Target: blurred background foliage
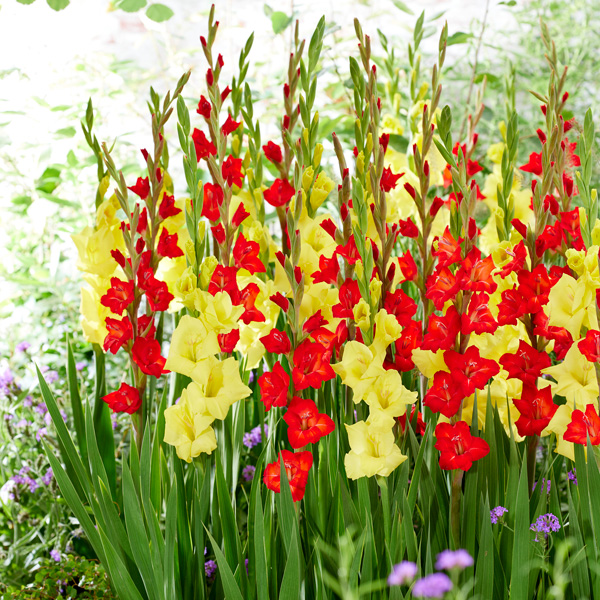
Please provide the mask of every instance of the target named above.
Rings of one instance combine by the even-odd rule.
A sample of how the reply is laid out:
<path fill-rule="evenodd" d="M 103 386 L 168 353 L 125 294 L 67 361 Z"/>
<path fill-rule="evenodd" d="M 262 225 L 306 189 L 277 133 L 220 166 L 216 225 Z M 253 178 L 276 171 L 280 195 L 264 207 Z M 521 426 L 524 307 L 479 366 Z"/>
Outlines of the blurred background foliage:
<path fill-rule="evenodd" d="M 197 39 L 211 3 L 186 0 L 170 1 L 168 6 L 143 0 L 95 1 L 69 4 L 69 0 L 9 0 L 0 2 L 0 211 L 0 576 L 2 597 L 54 597 L 51 593 L 76 594 L 82 576 L 89 595 L 76 597 L 109 597 L 102 570 L 92 561 L 88 546 L 58 493 L 39 441 L 43 437 L 56 444 L 47 422 L 45 408 L 34 384 L 34 360 L 43 368 L 59 399 L 66 395 L 65 348 L 69 336 L 73 343 L 80 378 L 91 383 L 92 347 L 83 340 L 78 328 L 79 284 L 75 249 L 70 236 L 92 222 L 96 184 L 96 162 L 78 125 L 92 96 L 96 113 L 94 129 L 100 141 L 117 142 L 113 156 L 127 178 L 138 177 L 142 164 L 138 149 L 150 143 L 150 126 L 145 100 L 150 84 L 163 94 L 188 67 L 199 69 L 186 89 L 188 106 L 194 106 L 200 93 L 202 60 Z M 257 113 L 264 116 L 264 140 L 272 139 L 281 110 L 280 92 L 294 19 L 299 18 L 303 35 L 310 33 L 322 12 L 327 16 L 323 68 L 319 78 L 322 136 L 329 137 L 334 130 L 340 137 L 352 135 L 351 88 L 347 59 L 355 44 L 352 18 L 357 15 L 371 36 L 383 83 L 382 95 L 397 88 L 400 95 L 388 98 L 405 123 L 408 67 L 407 42 L 420 11 L 425 8 L 424 70 L 433 65 L 438 31 L 447 18 L 450 30 L 442 103 L 454 107 L 456 136 L 486 81 L 485 111 L 479 127 L 481 152 L 502 139 L 497 123 L 506 117 L 506 86 L 519 90 L 513 99 L 525 132 L 533 132 L 543 122 L 539 104 L 527 91 L 545 92 L 547 72 L 539 29 L 540 18 L 547 22 L 562 64 L 568 65 L 569 117 L 582 119 L 588 105 L 597 116 L 600 110 L 596 72 L 600 51 L 597 41 L 600 24 L 597 0 L 447 1 L 380 0 L 262 2 L 231 0 L 216 3 L 226 72 L 232 75 L 239 50 L 251 31 L 257 31 L 248 80 L 262 94 L 254 100 Z M 22 586 L 43 590 L 49 580 L 57 588 L 47 596 L 23 595 Z M 171 161 L 174 182 L 184 181 L 174 143 Z M 520 143 L 520 158 L 524 163 L 536 140 L 533 134 Z M 62 402 L 66 420 L 70 419 L 68 402 Z"/>

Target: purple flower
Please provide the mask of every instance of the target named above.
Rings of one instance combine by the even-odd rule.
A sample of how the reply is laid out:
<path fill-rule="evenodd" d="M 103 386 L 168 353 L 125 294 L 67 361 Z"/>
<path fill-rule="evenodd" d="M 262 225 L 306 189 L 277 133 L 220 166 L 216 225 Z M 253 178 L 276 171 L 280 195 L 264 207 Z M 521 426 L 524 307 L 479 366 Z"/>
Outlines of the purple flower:
<path fill-rule="evenodd" d="M 59 380 L 59 375 L 57 371 L 53 370 L 49 370 L 45 375 L 45 379 L 48 384 L 56 383 L 55 382 Z"/>
<path fill-rule="evenodd" d="M 531 524 L 530 529 L 531 530 L 537 533 L 542 533 L 546 534 L 553 532 L 557 532 L 561 527 L 560 523 L 557 517 L 552 513 L 547 513 L 547 514 L 539 516 L 534 523 Z M 537 534 L 534 541 L 539 541 Z"/>
<path fill-rule="evenodd" d="M 18 428 L 25 428 L 30 424 L 28 420 L 23 418 L 24 419 L 21 419 L 14 425 Z"/>
<path fill-rule="evenodd" d="M 453 587 L 452 582 L 448 576 L 443 573 L 434 573 L 423 578 L 417 581 L 412 589 L 412 593 L 414 597 L 437 598 L 442 598 L 446 592 L 450 591 Z"/>
<path fill-rule="evenodd" d="M 87 365 L 88 364 L 84 361 L 80 361 L 76 363 L 75 367 L 77 371 L 81 371 L 84 370 Z"/>
<path fill-rule="evenodd" d="M 33 398 L 29 395 L 24 399 L 23 404 L 23 406 L 27 408 L 30 408 L 33 404 Z"/>
<path fill-rule="evenodd" d="M 56 562 L 61 562 L 61 554 L 59 550 L 54 549 L 50 551 L 50 557 Z"/>
<path fill-rule="evenodd" d="M 245 564 L 247 575 L 248 573 L 248 566 L 249 560 L 247 557 L 245 560 Z"/>
<path fill-rule="evenodd" d="M 52 468 L 48 468 L 46 472 L 42 477 L 41 480 L 44 485 L 49 486 L 52 481 L 53 477 L 53 473 Z"/>
<path fill-rule="evenodd" d="M 249 382 L 250 384 L 254 382 L 255 378 L 255 376 L 254 371 L 250 371 L 249 378 Z"/>
<path fill-rule="evenodd" d="M 490 515 L 491 523 L 493 524 L 497 524 L 504 514 L 504 513 L 509 512 L 507 508 L 500 506 L 496 507 L 490 511 Z"/>
<path fill-rule="evenodd" d="M 31 347 L 31 344 L 27 341 L 22 341 L 16 345 L 15 350 L 20 353 L 25 352 Z"/>
<path fill-rule="evenodd" d="M 48 411 L 46 404 L 43 401 L 34 408 L 35 413 L 36 412 L 42 416 L 44 416 Z"/>
<path fill-rule="evenodd" d="M 418 569 L 415 563 L 408 561 L 403 561 L 394 566 L 387 580 L 389 586 L 397 586 L 410 583 L 415 578 Z"/>
<path fill-rule="evenodd" d="M 213 577 L 217 569 L 217 565 L 215 561 L 213 560 L 209 560 L 205 562 L 205 571 L 206 577 L 210 579 L 211 578 Z"/>
<path fill-rule="evenodd" d="M 45 427 L 41 427 L 36 433 L 36 439 L 39 443 L 41 440 L 43 436 L 44 438 L 47 434 L 47 428 Z"/>
<path fill-rule="evenodd" d="M 248 482 L 253 480 L 255 473 L 256 468 L 255 467 L 251 465 L 247 465 L 242 471 L 242 476 L 244 480 Z"/>
<path fill-rule="evenodd" d="M 576 469 L 575 468 L 572 470 L 568 471 L 567 476 L 570 481 L 575 485 L 577 485 Z"/>
<path fill-rule="evenodd" d="M 436 569 L 441 570 L 464 569 L 473 565 L 474 563 L 473 559 L 467 551 L 463 549 L 459 549 L 455 551 L 449 550 L 443 551 L 437 555 Z"/>
<path fill-rule="evenodd" d="M 243 439 L 243 444 L 250 449 L 257 445 L 261 443 L 262 439 L 262 427 L 259 425 L 251 430 L 251 431 L 244 434 Z M 268 428 L 265 424 L 264 428 L 266 437 L 268 434 Z"/>
<path fill-rule="evenodd" d="M 544 478 L 544 479 L 541 480 L 541 488 L 540 493 L 543 493 L 544 489 L 546 489 L 546 493 L 549 494 L 551 489 L 551 481 Z M 532 490 L 533 491 L 535 490 L 537 481 L 536 483 L 535 481 Z"/>
<path fill-rule="evenodd" d="M 111 417 L 112 427 L 114 431 L 117 427 L 118 421 L 117 414 L 115 413 L 111 413 Z"/>
<path fill-rule="evenodd" d="M 0 392 L 7 396 L 10 391 L 10 387 L 14 384 L 14 376 L 8 367 L 0 374 Z"/>

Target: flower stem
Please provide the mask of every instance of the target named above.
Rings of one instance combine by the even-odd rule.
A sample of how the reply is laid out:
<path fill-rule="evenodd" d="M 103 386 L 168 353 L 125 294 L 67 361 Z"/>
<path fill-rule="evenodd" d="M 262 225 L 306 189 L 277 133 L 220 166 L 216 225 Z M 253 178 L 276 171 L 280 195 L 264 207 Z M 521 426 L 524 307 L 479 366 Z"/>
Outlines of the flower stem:
<path fill-rule="evenodd" d="M 459 469 L 454 471 L 451 490 L 451 512 L 450 516 L 451 526 L 451 530 L 453 541 L 454 548 L 460 547 L 460 517 L 462 481 L 464 472 Z"/>

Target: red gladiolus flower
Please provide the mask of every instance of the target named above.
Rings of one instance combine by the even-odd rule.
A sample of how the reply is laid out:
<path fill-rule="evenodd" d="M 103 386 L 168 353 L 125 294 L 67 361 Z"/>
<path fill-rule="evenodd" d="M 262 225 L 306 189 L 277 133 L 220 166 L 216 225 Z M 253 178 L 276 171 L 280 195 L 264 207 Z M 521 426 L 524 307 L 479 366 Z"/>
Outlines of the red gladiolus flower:
<path fill-rule="evenodd" d="M 352 235 L 348 238 L 348 242 L 343 246 L 339 244 L 336 248 L 336 253 L 344 258 L 349 265 L 354 265 L 361 258 L 355 243 L 354 236 Z M 320 225 L 323 226 L 323 223 Z"/>
<path fill-rule="evenodd" d="M 498 274 L 504 279 L 509 273 L 521 270 L 524 266 L 527 255 L 527 252 L 523 240 L 522 240 L 511 250 L 505 250 L 508 255 L 513 257 L 511 261 L 504 266 Z"/>
<path fill-rule="evenodd" d="M 421 322 L 411 321 L 409 325 L 403 327 L 403 330 L 400 338 L 394 342 L 395 351 L 394 356 L 394 361 L 386 360 L 383 366 L 387 369 L 394 369 L 403 372 L 407 372 L 413 369 L 415 365 L 412 359 L 412 353 L 414 349 L 418 348 L 421 341 Z"/>
<path fill-rule="evenodd" d="M 427 392 L 424 399 L 423 404 L 428 407 L 435 413 L 440 413 L 449 418 L 457 414 L 464 396 L 460 387 L 458 386 L 453 374 L 445 371 L 439 371 L 435 373 L 432 387 Z"/>
<path fill-rule="evenodd" d="M 429 320 L 428 325 L 427 332 L 423 338 L 421 346 L 422 350 L 429 350 L 436 352 L 441 349 L 448 350 L 454 346 L 456 337 L 460 332 L 461 328 L 461 318 L 455 306 L 451 305 L 443 316 L 432 315 Z"/>
<path fill-rule="evenodd" d="M 245 324 L 249 324 L 251 322 L 266 322 L 266 316 L 258 310 L 255 305 L 256 299 L 260 292 L 260 289 L 256 283 L 250 283 L 240 291 L 240 303 L 244 306 L 245 310 L 240 318 Z"/>
<path fill-rule="evenodd" d="M 234 214 L 232 218 L 232 226 L 236 228 L 240 226 L 246 219 L 251 213 L 247 212 L 243 204 L 244 203 L 240 203 Z"/>
<path fill-rule="evenodd" d="M 275 164 L 280 164 L 283 160 L 283 155 L 280 146 L 271 141 L 269 141 L 267 145 L 263 145 L 262 148 L 266 158 L 271 162 Z"/>
<path fill-rule="evenodd" d="M 233 329 L 230 333 L 224 334 L 218 334 L 217 337 L 221 352 L 228 353 L 232 353 L 240 338 L 240 333 L 239 329 Z"/>
<path fill-rule="evenodd" d="M 229 155 L 222 165 L 222 175 L 229 187 L 236 186 L 240 189 L 242 187 L 244 176 L 241 172 L 242 166 L 242 158 L 234 158 L 233 156 Z"/>
<path fill-rule="evenodd" d="M 519 167 L 519 169 L 536 175 L 541 176 L 542 172 L 541 153 L 534 153 L 536 152 L 530 154 L 528 163 L 525 164 Z"/>
<path fill-rule="evenodd" d="M 461 315 L 461 332 L 465 335 L 473 333 L 479 334 L 486 333 L 492 333 L 497 329 L 498 325 L 491 313 L 489 307 L 489 294 L 483 293 L 474 294 L 470 299 L 467 312 Z"/>
<path fill-rule="evenodd" d="M 563 360 L 568 351 L 573 343 L 573 338 L 569 331 L 563 327 L 549 326 L 549 322 L 548 318 L 542 310 L 534 315 L 533 321 L 535 326 L 533 331 L 534 335 L 538 335 L 550 340 L 554 340 L 554 351 L 558 360 Z"/>
<path fill-rule="evenodd" d="M 247 240 L 243 234 L 240 234 L 237 239 L 233 249 L 233 253 L 234 263 L 237 268 L 245 269 L 252 274 L 265 272 L 266 268 L 258 256 L 260 252 L 260 244 L 253 241 Z"/>
<path fill-rule="evenodd" d="M 461 289 L 477 292 L 481 291 L 489 293 L 493 293 L 496 289 L 497 285 L 492 278 L 491 273 L 494 268 L 494 264 L 491 255 L 481 260 L 481 253 L 477 248 L 473 248 L 465 258 L 456 274 L 456 279 L 459 283 Z"/>
<path fill-rule="evenodd" d="M 347 279 L 340 288 L 339 293 L 339 298 L 340 302 L 332 307 L 332 313 L 335 318 L 353 318 L 353 309 L 360 300 L 361 296 L 357 280 Z"/>
<path fill-rule="evenodd" d="M 574 410 L 571 415 L 572 421 L 568 426 L 563 440 L 579 444 L 586 445 L 588 434 L 592 445 L 600 445 L 600 418 L 593 404 L 587 404 L 585 414 L 580 410 Z"/>
<path fill-rule="evenodd" d="M 545 429 L 556 412 L 559 407 L 552 402 L 552 396 L 551 387 L 547 386 L 540 390 L 535 386 L 524 384 L 521 399 L 512 399 L 521 416 L 515 422 L 519 435 L 523 436 L 532 435 L 539 435 Z"/>
<path fill-rule="evenodd" d="M 207 139 L 206 135 L 200 129 L 195 128 L 192 133 L 192 139 L 194 144 L 196 155 L 198 162 L 202 159 L 207 157 L 211 155 L 216 155 L 216 149 L 214 145 L 211 141 Z"/>
<path fill-rule="evenodd" d="M 501 301 L 498 306 L 499 312 L 497 318 L 499 325 L 516 325 L 518 319 L 526 313 L 526 300 L 522 293 L 512 288 L 501 292 Z"/>
<path fill-rule="evenodd" d="M 213 237 L 219 245 L 224 244 L 226 236 L 224 226 L 220 222 L 219 224 L 210 228 L 212 233 Z"/>
<path fill-rule="evenodd" d="M 280 463 L 282 459 L 291 490 L 292 498 L 294 502 L 300 501 L 304 497 L 305 489 L 308 479 L 308 474 L 313 463 L 313 457 L 311 451 L 306 451 L 295 453 L 285 450 L 281 450 L 277 461 L 273 463 L 268 464 L 264 471 L 263 480 L 267 488 L 277 493 L 281 492 L 280 467 Z"/>
<path fill-rule="evenodd" d="M 410 217 L 405 220 L 399 219 L 399 226 L 400 234 L 406 237 L 416 239 L 420 235 L 417 227 Z"/>
<path fill-rule="evenodd" d="M 168 290 L 167 284 L 163 281 L 156 279 L 150 269 L 138 272 L 138 284 L 145 292 L 149 304 L 152 311 L 166 311 L 174 297 Z"/>
<path fill-rule="evenodd" d="M 160 344 L 156 339 L 149 337 L 137 337 L 132 348 L 132 360 L 136 363 L 143 373 L 159 378 L 163 374 L 163 370 L 166 360 L 161 354 L 161 348 Z"/>
<path fill-rule="evenodd" d="M 297 449 L 312 443 L 316 443 L 323 437 L 332 432 L 335 428 L 333 420 L 327 415 L 319 412 L 315 403 L 311 400 L 294 397 L 291 402 L 283 418 L 288 425 L 288 436 L 289 442 L 293 449 Z"/>
<path fill-rule="evenodd" d="M 396 291 L 387 293 L 385 297 L 383 308 L 390 314 L 394 315 L 401 326 L 405 327 L 409 325 L 417 310 L 417 306 L 414 300 L 401 289 L 397 289 Z"/>
<path fill-rule="evenodd" d="M 143 201 L 149 196 L 150 190 L 149 179 L 148 177 L 144 178 L 138 177 L 137 181 L 135 185 L 127 188 L 139 196 Z"/>
<path fill-rule="evenodd" d="M 541 374 L 542 369 L 549 367 L 551 364 L 550 356 L 545 352 L 540 352 L 521 339 L 516 354 L 507 353 L 502 356 L 499 361 L 502 366 L 509 374 L 508 378 L 515 378 L 520 379 L 523 383 L 531 386 L 535 386 L 537 379 Z"/>
<path fill-rule="evenodd" d="M 453 300 L 460 288 L 459 282 L 447 267 L 440 267 L 427 279 L 426 286 L 426 297 L 432 301 L 437 310 L 442 310 L 445 303 L 449 300 Z"/>
<path fill-rule="evenodd" d="M 320 227 L 326 231 L 335 242 L 336 239 L 336 234 L 338 231 L 337 227 L 333 221 L 329 218 L 322 221 L 321 220 Z M 347 206 L 344 203 L 343 207 Z"/>
<path fill-rule="evenodd" d="M 225 137 L 230 134 L 238 128 L 241 124 L 241 122 L 237 122 L 232 118 L 231 114 L 228 114 L 226 121 L 221 127 L 221 131 Z"/>
<path fill-rule="evenodd" d="M 426 429 L 426 425 L 423 420 L 421 411 L 417 411 L 416 423 L 415 427 L 415 431 L 417 435 L 423 435 Z M 402 430 L 402 434 L 406 432 L 407 416 L 408 413 L 406 413 L 399 417 L 398 420 Z M 411 424 L 415 423 L 415 416 L 416 407 L 413 403 L 410 414 L 409 423 Z"/>
<path fill-rule="evenodd" d="M 272 295 L 269 299 L 274 303 L 282 310 L 286 313 L 289 307 L 289 300 L 280 292 L 275 293 L 277 294 Z"/>
<path fill-rule="evenodd" d="M 258 384 L 261 392 L 261 399 L 268 413 L 272 406 L 278 407 L 282 407 L 286 406 L 290 380 L 289 376 L 278 360 L 274 366 L 272 371 L 264 373 L 258 380 Z"/>
<path fill-rule="evenodd" d="M 264 345 L 267 352 L 275 354 L 288 354 L 291 349 L 291 343 L 287 334 L 275 328 L 267 335 L 260 338 L 259 339 Z"/>
<path fill-rule="evenodd" d="M 126 308 L 134 301 L 134 285 L 133 281 L 123 281 L 118 278 L 114 277 L 110 279 L 111 286 L 107 291 L 105 295 L 101 297 L 101 304 L 109 308 L 115 315 L 121 315 Z"/>
<path fill-rule="evenodd" d="M 141 405 L 141 398 L 137 389 L 123 382 L 118 390 L 110 393 L 102 398 L 114 412 L 120 413 L 123 412 L 130 414 L 135 413 Z"/>
<path fill-rule="evenodd" d="M 593 362 L 600 363 L 600 332 L 596 330 L 588 330 L 585 339 L 578 342 L 580 352 L 586 357 L 588 361 Z"/>
<path fill-rule="evenodd" d="M 210 119 L 211 105 L 209 101 L 202 95 L 201 95 L 196 112 L 202 116 L 207 120 Z"/>
<path fill-rule="evenodd" d="M 478 348 L 471 346 L 462 354 L 449 349 L 444 352 L 444 361 L 449 368 L 458 386 L 460 387 L 465 398 L 474 393 L 475 389 L 483 389 L 490 378 L 498 374 L 500 369 L 495 361 L 481 357 Z"/>
<path fill-rule="evenodd" d="M 133 328 L 128 316 L 126 316 L 122 320 L 107 317 L 106 321 L 106 326 L 108 333 L 104 341 L 103 346 L 105 352 L 109 351 L 115 355 L 119 349 L 133 337 Z"/>
<path fill-rule="evenodd" d="M 156 328 L 153 317 L 148 315 L 143 315 L 138 317 L 137 322 L 137 335 L 144 337 L 154 337 L 156 330 Z"/>
<path fill-rule="evenodd" d="M 563 240 L 563 232 L 561 228 L 560 222 L 557 222 L 553 225 L 546 225 L 542 234 L 535 240 L 536 256 L 541 257 L 547 249 L 555 251 L 560 248 Z"/>
<path fill-rule="evenodd" d="M 404 281 L 413 281 L 417 279 L 418 271 L 415 262 L 409 250 L 407 250 L 403 256 L 398 257 L 398 264 L 402 273 L 404 277 Z"/>
<path fill-rule="evenodd" d="M 319 310 L 306 320 L 302 328 L 304 333 L 310 334 L 314 331 L 325 326 L 329 322 L 322 316 L 320 308 Z M 332 332 L 332 336 L 334 335 Z"/>
<path fill-rule="evenodd" d="M 446 423 L 440 423 L 436 426 L 435 433 L 437 440 L 435 447 L 441 452 L 439 463 L 441 469 L 448 470 L 460 469 L 467 472 L 472 466 L 473 462 L 482 458 L 488 454 L 490 449 L 488 444 L 483 439 L 472 436 L 468 424 L 464 421 L 459 421 L 453 425 Z"/>
<path fill-rule="evenodd" d="M 299 391 L 311 387 L 318 390 L 324 382 L 335 378 L 335 373 L 331 367 L 330 363 L 331 353 L 326 350 L 321 344 L 306 339 L 295 349 L 293 359 L 294 367 L 292 373 L 293 381 L 295 389 Z"/>
<path fill-rule="evenodd" d="M 263 192 L 265 201 L 274 207 L 278 207 L 286 205 L 291 200 L 295 193 L 293 186 L 289 183 L 287 179 L 275 179 L 271 187 Z"/>
<path fill-rule="evenodd" d="M 405 173 L 395 174 L 392 172 L 390 167 L 388 167 L 383 169 L 383 171 L 380 182 L 380 188 L 385 192 L 389 192 L 397 186 L 398 181 Z"/>
<path fill-rule="evenodd" d="M 207 183 L 203 186 L 203 204 L 201 216 L 208 218 L 212 222 L 218 221 L 220 217 L 220 212 L 219 208 L 223 202 L 224 198 L 224 194 L 222 189 L 220 186 Z"/>
<path fill-rule="evenodd" d="M 177 244 L 178 238 L 177 233 L 170 235 L 167 229 L 163 227 L 157 247 L 157 254 L 163 257 L 174 258 L 185 255 L 182 250 Z"/>
<path fill-rule="evenodd" d="M 438 265 L 442 267 L 451 265 L 461 260 L 461 242 L 464 240 L 460 237 L 458 241 L 454 239 L 450 232 L 449 227 L 446 228 L 442 236 L 434 238 L 432 246 L 432 255 L 438 258 Z"/>
<path fill-rule="evenodd" d="M 521 270 L 518 274 L 519 285 L 518 290 L 524 297 L 526 304 L 524 312 L 531 313 L 535 313 L 542 310 L 543 305 L 547 304 L 551 285 L 550 279 L 547 271 L 545 265 L 539 264 L 533 271 Z"/>
<path fill-rule="evenodd" d="M 340 267 L 336 254 L 334 254 L 331 258 L 327 258 L 325 255 L 321 254 L 319 258 L 319 270 L 312 272 L 313 283 L 323 282 L 336 285 Z"/>
<path fill-rule="evenodd" d="M 214 296 L 219 292 L 227 292 L 231 298 L 232 303 L 237 306 L 240 302 L 240 292 L 237 283 L 237 269 L 234 267 L 226 267 L 219 264 L 215 269 L 209 283 L 208 290 L 209 293 Z"/>
<path fill-rule="evenodd" d="M 173 195 L 169 195 L 165 193 L 161 202 L 159 206 L 159 215 L 162 219 L 166 219 L 170 217 L 175 216 L 182 212 L 181 209 L 175 206 L 175 200 Z"/>

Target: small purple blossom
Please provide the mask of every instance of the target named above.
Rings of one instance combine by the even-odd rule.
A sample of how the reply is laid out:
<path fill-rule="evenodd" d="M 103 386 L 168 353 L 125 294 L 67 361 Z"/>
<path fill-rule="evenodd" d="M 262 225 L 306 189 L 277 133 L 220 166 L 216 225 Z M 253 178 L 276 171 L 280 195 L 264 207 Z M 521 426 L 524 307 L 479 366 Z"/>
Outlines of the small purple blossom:
<path fill-rule="evenodd" d="M 53 473 L 52 468 L 48 468 L 46 472 L 42 477 L 41 480 L 44 485 L 49 486 L 52 481 L 53 477 Z"/>
<path fill-rule="evenodd" d="M 490 511 L 490 515 L 491 523 L 493 524 L 497 524 L 498 522 L 508 510 L 507 508 L 500 506 L 496 507 Z"/>
<path fill-rule="evenodd" d="M 23 404 L 24 407 L 28 408 L 32 407 L 33 403 L 33 398 L 29 395 L 24 399 Z"/>
<path fill-rule="evenodd" d="M 561 527 L 559 520 L 553 513 L 548 513 L 538 517 L 535 522 L 531 524 L 530 529 L 536 533 L 535 542 L 540 541 L 537 534 L 544 533 L 546 538 L 549 533 L 558 531 Z"/>
<path fill-rule="evenodd" d="M 80 361 L 76 363 L 75 367 L 77 371 L 82 371 L 86 368 L 87 364 L 85 361 Z"/>
<path fill-rule="evenodd" d="M 248 482 L 253 480 L 255 474 L 256 468 L 252 465 L 247 465 L 242 471 L 242 476 L 244 480 Z"/>
<path fill-rule="evenodd" d="M 215 561 L 213 560 L 209 560 L 205 562 L 205 571 L 206 577 L 210 579 L 211 578 L 213 577 L 217 569 L 217 565 Z"/>
<path fill-rule="evenodd" d="M 29 425 L 30 425 L 29 421 L 26 419 L 23 418 L 21 419 L 14 425 L 18 428 L 25 428 Z"/>
<path fill-rule="evenodd" d="M 474 563 L 473 559 L 467 550 L 459 549 L 454 551 L 450 550 L 445 550 L 437 555 L 436 569 L 441 570 L 464 569 L 473 565 Z"/>
<path fill-rule="evenodd" d="M 245 564 L 247 575 L 249 571 L 248 570 L 248 566 L 249 560 L 247 557 L 245 560 Z"/>
<path fill-rule="evenodd" d="M 25 352 L 31 347 L 31 345 L 27 340 L 20 342 L 15 347 L 16 352 L 20 353 Z"/>
<path fill-rule="evenodd" d="M 254 382 L 255 378 L 255 376 L 254 371 L 250 371 L 249 378 L 249 382 L 250 384 Z"/>
<path fill-rule="evenodd" d="M 56 549 L 54 549 L 50 551 L 50 557 L 56 562 L 61 562 L 62 557 L 60 551 Z"/>
<path fill-rule="evenodd" d="M 41 440 L 41 439 L 47 435 L 47 428 L 45 427 L 41 427 L 36 433 L 36 439 L 39 443 Z"/>
<path fill-rule="evenodd" d="M 394 566 L 387 580 L 389 586 L 398 586 L 410 583 L 415 578 L 418 569 L 415 563 L 408 561 L 402 561 Z"/>
<path fill-rule="evenodd" d="M 0 393 L 3 393 L 4 395 L 8 395 L 10 391 L 10 387 L 14 384 L 14 376 L 8 367 L 2 372 L 0 374 Z"/>
<path fill-rule="evenodd" d="M 570 481 L 575 485 L 578 485 L 576 473 L 576 469 L 575 468 L 572 470 L 568 471 L 567 476 Z"/>
<path fill-rule="evenodd" d="M 38 413 L 39 415 L 44 416 L 48 411 L 46 404 L 43 401 L 34 408 L 34 411 Z"/>
<path fill-rule="evenodd" d="M 261 425 L 258 425 L 249 432 L 245 433 L 243 437 L 243 444 L 250 449 L 261 443 L 262 439 L 262 429 Z M 264 427 L 265 432 L 265 436 L 268 436 L 268 428 L 266 424 Z"/>
<path fill-rule="evenodd" d="M 443 573 L 435 573 L 418 580 L 415 584 L 412 590 L 412 594 L 416 597 L 435 598 L 442 598 L 444 594 L 452 590 L 453 586 L 452 582 L 448 576 Z"/>
<path fill-rule="evenodd" d="M 45 375 L 45 379 L 48 384 L 50 384 L 54 383 L 59 380 L 59 375 L 57 371 L 53 370 L 49 370 Z"/>
<path fill-rule="evenodd" d="M 112 428 L 114 431 L 117 427 L 118 422 L 118 418 L 116 413 L 111 413 L 111 416 Z"/>
<path fill-rule="evenodd" d="M 543 478 L 541 481 L 541 486 L 540 493 L 543 493 L 544 489 L 546 489 L 546 493 L 549 494 L 551 490 L 551 480 Z M 536 486 L 537 482 L 534 482 L 534 484 L 532 490 L 533 492 L 536 488 Z"/>

